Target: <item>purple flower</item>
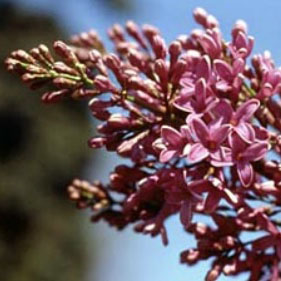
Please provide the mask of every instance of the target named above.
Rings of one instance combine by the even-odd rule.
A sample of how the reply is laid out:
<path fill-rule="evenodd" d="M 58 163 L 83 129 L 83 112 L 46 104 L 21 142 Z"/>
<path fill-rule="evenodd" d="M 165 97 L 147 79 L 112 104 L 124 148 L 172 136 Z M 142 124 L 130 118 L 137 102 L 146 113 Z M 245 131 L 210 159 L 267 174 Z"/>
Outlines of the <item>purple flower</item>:
<path fill-rule="evenodd" d="M 251 54 L 254 44 L 254 38 L 250 36 L 246 36 L 248 35 L 244 32 L 240 31 L 238 32 L 234 32 L 233 34 L 233 38 L 232 42 L 228 45 L 228 47 L 232 55 L 235 59 L 237 58 L 241 58 L 245 59 L 246 58 Z"/>
<path fill-rule="evenodd" d="M 183 152 L 187 143 L 187 139 L 179 132 L 175 129 L 171 127 L 164 125 L 161 129 L 161 139 L 156 140 L 154 143 L 154 147 L 158 148 L 162 150 L 159 157 L 160 162 L 164 163 L 167 162 L 173 158 L 181 155 Z"/>
<path fill-rule="evenodd" d="M 268 148 L 267 142 L 262 142 L 249 144 L 244 141 L 237 133 L 233 132 L 229 137 L 229 142 L 231 149 L 232 157 L 232 161 L 235 166 L 236 164 L 238 175 L 243 186 L 246 187 L 250 186 L 253 181 L 254 177 L 254 172 L 251 163 L 262 159 L 266 155 Z"/>
<path fill-rule="evenodd" d="M 213 59 L 219 58 L 221 54 L 222 50 L 222 41 L 221 34 L 218 28 L 214 28 L 212 29 L 208 29 L 198 40 L 206 54 L 207 54 Z"/>
<path fill-rule="evenodd" d="M 221 125 L 221 120 L 211 123 L 207 126 L 201 119 L 195 117 L 190 121 L 192 130 L 196 140 L 195 143 L 191 145 L 189 153 L 187 157 L 188 161 L 192 163 L 201 161 L 209 156 L 211 156 L 217 152 L 221 147 L 222 144 L 226 138 L 230 128 L 228 124 Z"/>
<path fill-rule="evenodd" d="M 210 87 L 213 82 L 214 78 L 211 68 L 211 62 L 209 57 L 205 54 L 199 62 L 186 72 L 181 80 L 181 84 L 182 88 L 179 95 L 175 100 L 174 105 L 181 110 L 191 113 L 197 114 L 201 114 L 206 112 L 212 108 L 215 104 L 216 99 L 214 94 L 212 88 Z"/>
<path fill-rule="evenodd" d="M 187 112 L 195 114 L 202 114 L 208 111 L 215 106 L 215 100 L 214 96 L 209 94 L 208 91 L 206 81 L 203 77 L 196 82 L 195 87 L 195 92 L 194 96 L 192 91 L 190 91 L 190 95 L 180 96 L 176 101 L 175 106 L 180 109 Z"/>
<path fill-rule="evenodd" d="M 205 55 L 200 59 L 196 59 L 187 55 L 186 58 L 187 66 L 188 68 L 180 82 L 182 88 L 179 95 L 175 100 L 174 105 L 178 108 L 184 111 L 191 112 L 197 110 L 191 105 L 192 97 L 195 97 L 195 101 L 197 99 L 196 96 L 199 95 L 199 100 L 201 96 L 206 96 L 207 86 L 211 79 L 212 75 L 211 66 L 211 62 L 209 57 Z M 205 92 L 201 94 L 201 90 Z M 200 84 L 204 83 L 204 86 Z M 201 82 L 199 84 L 199 79 Z"/>
<path fill-rule="evenodd" d="M 235 112 L 230 104 L 227 100 L 223 99 L 214 107 L 214 112 L 217 118 L 223 118 L 223 123 L 230 124 L 233 129 L 246 141 L 251 142 L 255 139 L 255 131 L 252 125 L 249 123 L 255 112 L 259 108 L 260 102 L 256 99 L 251 99 L 241 105 Z"/>
<path fill-rule="evenodd" d="M 244 60 L 240 58 L 239 58 L 235 60 L 234 61 L 232 66 L 222 60 L 215 60 L 214 63 L 214 68 L 220 79 L 216 84 L 216 89 L 223 92 L 227 92 L 231 91 L 234 94 L 238 94 L 240 90 L 241 86 L 243 82 L 243 76 L 242 74 L 244 70 L 245 64 Z"/>

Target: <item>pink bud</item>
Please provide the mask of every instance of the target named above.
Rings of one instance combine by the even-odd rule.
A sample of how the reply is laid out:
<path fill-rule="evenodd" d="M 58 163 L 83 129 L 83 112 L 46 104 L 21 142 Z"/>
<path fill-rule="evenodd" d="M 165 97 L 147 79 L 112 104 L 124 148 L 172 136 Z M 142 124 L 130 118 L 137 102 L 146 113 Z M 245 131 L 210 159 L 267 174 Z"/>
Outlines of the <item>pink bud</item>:
<path fill-rule="evenodd" d="M 186 62 L 182 59 L 180 59 L 175 65 L 173 70 L 172 79 L 171 77 L 171 82 L 176 85 L 178 84 L 180 79 L 181 79 L 183 73 L 185 72 L 186 68 Z"/>
<path fill-rule="evenodd" d="M 137 51 L 134 49 L 133 49 L 129 51 L 128 58 L 130 63 L 134 66 L 141 70 L 143 70 L 144 65 L 144 61 L 141 53 Z"/>
<path fill-rule="evenodd" d="M 242 20 L 237 20 L 232 30 L 232 36 L 235 37 L 237 36 L 239 32 L 241 32 L 247 34 L 247 28 L 248 30 L 246 22 Z"/>
<path fill-rule="evenodd" d="M 102 59 L 101 53 L 97 50 L 91 50 L 89 53 L 89 58 L 91 61 L 92 62 L 95 64 Z"/>
<path fill-rule="evenodd" d="M 119 58 L 115 54 L 111 53 L 112 54 L 109 54 L 104 57 L 104 61 L 107 67 L 109 67 L 112 71 L 117 72 L 118 72 L 121 65 L 121 62 Z"/>
<path fill-rule="evenodd" d="M 160 34 L 159 30 L 155 27 L 151 25 L 146 24 L 144 25 L 143 25 L 142 29 L 144 34 L 147 38 L 149 41 L 151 45 L 152 43 L 152 38 L 155 36 Z"/>
<path fill-rule="evenodd" d="M 45 103 L 55 103 L 59 101 L 65 96 L 69 93 L 69 90 L 64 89 L 62 90 L 50 92 L 47 92 L 42 95 L 41 100 Z"/>
<path fill-rule="evenodd" d="M 221 266 L 219 265 L 215 265 L 208 273 L 205 279 L 207 281 L 213 281 L 217 280 L 221 273 Z"/>
<path fill-rule="evenodd" d="M 106 143 L 106 138 L 104 137 L 95 137 L 91 139 L 88 142 L 89 147 L 96 149 L 103 147 Z"/>
<path fill-rule="evenodd" d="M 60 77 L 53 79 L 53 84 L 60 89 L 69 88 L 75 88 L 73 87 L 77 86 L 77 81 L 66 78 Z"/>
<path fill-rule="evenodd" d="M 132 21 L 128 21 L 126 24 L 126 29 L 129 34 L 130 35 L 145 49 L 147 49 L 147 45 L 144 39 L 141 34 L 140 30 L 136 23 L 135 23 Z"/>
<path fill-rule="evenodd" d="M 79 62 L 78 61 L 78 60 L 71 48 L 68 45 L 61 41 L 56 41 L 53 45 L 53 47 L 56 53 L 64 59 L 69 63 L 73 65 L 74 65 Z"/>
<path fill-rule="evenodd" d="M 161 36 L 157 35 L 156 34 L 153 38 L 152 43 L 152 47 L 155 54 L 157 58 L 161 58 L 164 59 L 166 57 L 167 53 L 167 48 L 163 38 Z"/>
<path fill-rule="evenodd" d="M 114 92 L 114 93 L 118 91 L 117 89 L 106 76 L 101 75 L 97 75 L 95 78 L 94 83 L 97 88 L 102 92 L 110 92 L 110 91 Z"/>
<path fill-rule="evenodd" d="M 169 52 L 170 56 L 174 59 L 172 60 L 176 60 L 181 53 L 182 49 L 182 46 L 179 41 L 175 41 L 171 43 L 169 47 Z"/>
<path fill-rule="evenodd" d="M 203 26 L 207 26 L 206 25 L 208 14 L 203 8 L 199 7 L 198 7 L 193 11 L 193 15 L 196 22 Z"/>
<path fill-rule="evenodd" d="M 159 59 L 155 61 L 155 65 L 154 66 L 156 74 L 159 76 L 162 86 L 162 87 L 166 88 L 167 87 L 168 77 L 168 68 L 165 61 L 163 59 Z"/>

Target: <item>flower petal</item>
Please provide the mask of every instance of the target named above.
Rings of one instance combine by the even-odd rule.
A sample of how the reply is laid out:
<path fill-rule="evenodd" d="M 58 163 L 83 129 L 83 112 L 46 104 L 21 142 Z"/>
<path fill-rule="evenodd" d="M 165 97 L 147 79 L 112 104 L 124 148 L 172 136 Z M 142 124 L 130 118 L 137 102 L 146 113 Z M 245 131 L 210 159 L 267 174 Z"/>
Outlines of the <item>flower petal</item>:
<path fill-rule="evenodd" d="M 230 104 L 227 100 L 223 99 L 219 101 L 214 108 L 213 111 L 217 118 L 223 118 L 223 123 L 229 123 L 231 119 L 234 112 L 231 105 Z"/>
<path fill-rule="evenodd" d="M 192 163 L 201 161 L 210 155 L 208 151 L 203 145 L 199 143 L 196 143 L 191 145 L 189 155 L 187 157 L 188 161 Z"/>
<path fill-rule="evenodd" d="M 232 157 L 232 154 L 231 149 L 230 149 L 226 147 L 221 147 L 219 150 L 213 153 L 211 153 L 211 164 L 216 167 L 223 167 L 230 166 L 234 165 Z"/>
<path fill-rule="evenodd" d="M 238 175 L 243 186 L 245 187 L 249 187 L 253 181 L 254 174 L 252 165 L 248 162 L 238 162 L 237 165 L 237 169 Z"/>
<path fill-rule="evenodd" d="M 260 143 L 255 143 L 249 146 L 243 153 L 243 160 L 247 161 L 248 162 L 253 161 L 257 161 L 262 159 L 265 155 L 267 153 L 268 147 L 267 143 L 263 142 L 258 142 Z"/>
<path fill-rule="evenodd" d="M 164 140 L 164 142 L 166 142 L 175 147 L 179 145 L 182 145 L 182 137 L 180 133 L 175 129 L 171 127 L 164 125 L 161 129 L 161 135 Z"/>
<path fill-rule="evenodd" d="M 245 61 L 241 58 L 236 59 L 233 63 L 233 73 L 235 76 L 239 74 L 239 73 L 243 73 L 245 65 Z"/>
<path fill-rule="evenodd" d="M 229 144 L 232 151 L 233 158 L 235 158 L 246 149 L 247 145 L 247 143 L 242 139 L 240 135 L 239 135 L 235 132 L 233 132 L 229 134 L 228 139 Z"/>
<path fill-rule="evenodd" d="M 206 82 L 204 78 L 200 78 L 196 83 L 195 88 L 195 96 L 197 103 L 197 107 L 204 110 L 205 109 L 206 99 L 206 89 L 207 87 Z"/>
<path fill-rule="evenodd" d="M 239 107 L 234 115 L 234 119 L 238 121 L 239 122 L 243 120 L 244 121 L 249 121 L 253 115 L 260 105 L 260 104 L 259 100 L 255 99 L 250 99 Z"/>
<path fill-rule="evenodd" d="M 244 122 L 240 122 L 235 128 L 235 130 L 244 141 L 248 143 L 252 143 L 255 139 L 255 131 L 252 125 L 252 124 Z"/>
<path fill-rule="evenodd" d="M 196 136 L 199 140 L 204 146 L 207 146 L 207 140 L 208 140 L 210 136 L 209 135 L 209 130 L 205 123 L 200 119 L 198 118 L 193 118 L 191 122 L 192 126 L 193 129 Z"/>
<path fill-rule="evenodd" d="M 160 154 L 159 159 L 161 163 L 165 163 L 172 159 L 174 157 L 180 153 L 176 150 L 171 150 L 165 149 L 163 150 L 162 150 Z"/>
<path fill-rule="evenodd" d="M 183 125 L 182 127 L 181 125 L 180 131 L 182 136 L 187 139 L 188 142 L 192 142 L 192 134 L 189 126 L 187 125 Z"/>
<path fill-rule="evenodd" d="M 211 57 L 214 58 L 217 56 L 218 50 L 217 45 L 215 41 L 210 35 L 204 34 L 200 39 L 200 43 L 202 47 L 206 53 L 207 54 Z"/>
<path fill-rule="evenodd" d="M 210 58 L 206 55 L 205 54 L 198 64 L 196 70 L 196 76 L 200 78 L 204 78 L 206 82 L 207 81 L 210 79 L 211 73 L 211 63 Z"/>
<path fill-rule="evenodd" d="M 230 126 L 228 125 L 224 125 L 219 128 L 212 131 L 210 135 L 212 141 L 213 140 L 218 146 L 227 138 L 229 130 L 230 130 Z"/>
<path fill-rule="evenodd" d="M 222 60 L 215 60 L 214 63 L 214 67 L 217 74 L 224 80 L 230 83 L 232 83 L 233 77 L 232 68 L 229 64 Z"/>

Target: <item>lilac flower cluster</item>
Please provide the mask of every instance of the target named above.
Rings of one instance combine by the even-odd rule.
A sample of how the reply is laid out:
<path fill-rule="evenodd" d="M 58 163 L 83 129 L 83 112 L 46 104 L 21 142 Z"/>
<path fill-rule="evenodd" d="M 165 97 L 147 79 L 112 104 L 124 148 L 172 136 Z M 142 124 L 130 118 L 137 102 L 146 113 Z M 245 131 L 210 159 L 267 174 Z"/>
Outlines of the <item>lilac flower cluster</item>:
<path fill-rule="evenodd" d="M 19 74 L 24 82 L 33 88 L 49 85 L 54 88 L 43 94 L 42 99 L 45 103 L 57 102 L 64 98 L 89 99 L 89 107 L 93 116 L 102 122 L 97 127 L 98 135 L 88 141 L 91 148 L 105 148 L 131 160 L 131 165 L 118 165 L 112 173 L 108 184 L 75 180 L 69 187 L 70 198 L 76 201 L 79 208 L 91 208 L 93 221 L 103 220 L 120 230 L 133 223 L 135 231 L 154 236 L 160 235 L 164 244 L 169 244 L 165 222 L 170 216 L 178 214 L 185 230 L 196 238 L 197 246 L 181 253 L 181 262 L 190 265 L 213 257 L 212 266 L 206 277 L 207 281 L 214 281 L 222 274 L 235 276 L 243 272 L 248 272 L 250 281 L 266 280 L 277 281 L 281 279 L 281 237 L 279 216 L 281 211 L 281 168 L 280 164 L 281 146 L 281 70 L 276 68 L 269 52 L 252 56 L 250 65 L 248 59 L 254 46 L 254 38 L 248 35 L 246 23 L 240 20 L 233 26 L 231 42 L 226 42 L 222 37 L 218 21 L 201 8 L 194 10 L 194 19 L 204 28 L 194 30 L 188 35 L 181 35 L 167 46 L 156 27 L 145 25 L 140 27 L 130 20 L 124 28 L 116 24 L 107 32 L 115 47 L 115 53 L 109 53 L 95 31 L 74 36 L 69 45 L 60 41 L 54 42 L 54 50 L 61 60 L 55 60 L 46 46 L 42 45 L 27 52 L 20 50 L 13 52 L 6 62 L 8 69 Z M 203 214 L 209 218 L 209 225 L 199 221 Z M 255 238 L 250 241 L 244 233 L 254 232 Z"/>

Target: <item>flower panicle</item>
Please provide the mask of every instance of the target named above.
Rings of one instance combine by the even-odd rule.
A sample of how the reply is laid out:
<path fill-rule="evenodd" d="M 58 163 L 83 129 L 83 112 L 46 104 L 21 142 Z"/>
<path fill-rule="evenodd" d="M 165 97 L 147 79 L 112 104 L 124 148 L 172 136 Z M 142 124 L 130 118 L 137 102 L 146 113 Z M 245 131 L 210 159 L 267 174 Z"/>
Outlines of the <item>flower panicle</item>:
<path fill-rule="evenodd" d="M 206 280 L 217 280 L 220 275 L 235 276 L 243 272 L 249 272 L 251 281 L 258 281 L 267 276 L 277 281 L 280 275 L 281 243 L 280 223 L 278 217 L 281 211 L 281 117 L 281 70 L 276 67 L 268 50 L 264 54 L 252 55 L 254 38 L 248 34 L 248 25 L 239 19 L 232 28 L 230 42 L 224 40 L 216 18 L 200 7 L 194 10 L 194 19 L 202 27 L 180 36 L 168 45 L 157 28 L 147 24 L 140 26 L 130 20 L 123 26 L 115 24 L 108 31 L 108 35 L 113 44 L 113 53 L 106 48 L 97 32 L 93 30 L 72 37 L 69 44 L 59 41 L 55 42 L 53 48 L 58 61 L 44 44 L 27 52 L 20 50 L 13 52 L 6 61 L 7 69 L 19 75 L 24 83 L 34 89 L 49 85 L 54 88 L 42 94 L 42 100 L 47 103 L 57 102 L 64 98 L 87 99 L 90 113 L 101 122 L 97 127 L 97 135 L 88 141 L 90 147 L 96 149 L 103 147 L 131 161 L 131 165 L 118 165 L 110 175 L 108 185 L 78 180 L 74 180 L 68 189 L 70 199 L 76 202 L 78 208 L 91 208 L 93 222 L 103 220 L 120 230 L 131 224 L 136 232 L 161 237 L 164 245 L 168 245 L 167 219 L 176 214 L 186 232 L 194 236 L 197 242 L 196 247 L 185 250 L 181 255 L 181 262 L 191 266 L 202 260 L 213 259 L 211 268 L 206 275 Z M 206 215 L 214 221 L 213 225 L 203 224 L 195 214 Z M 254 233 L 253 240 L 245 239 L 244 233 Z M 263 236 L 258 235 L 263 230 Z"/>

